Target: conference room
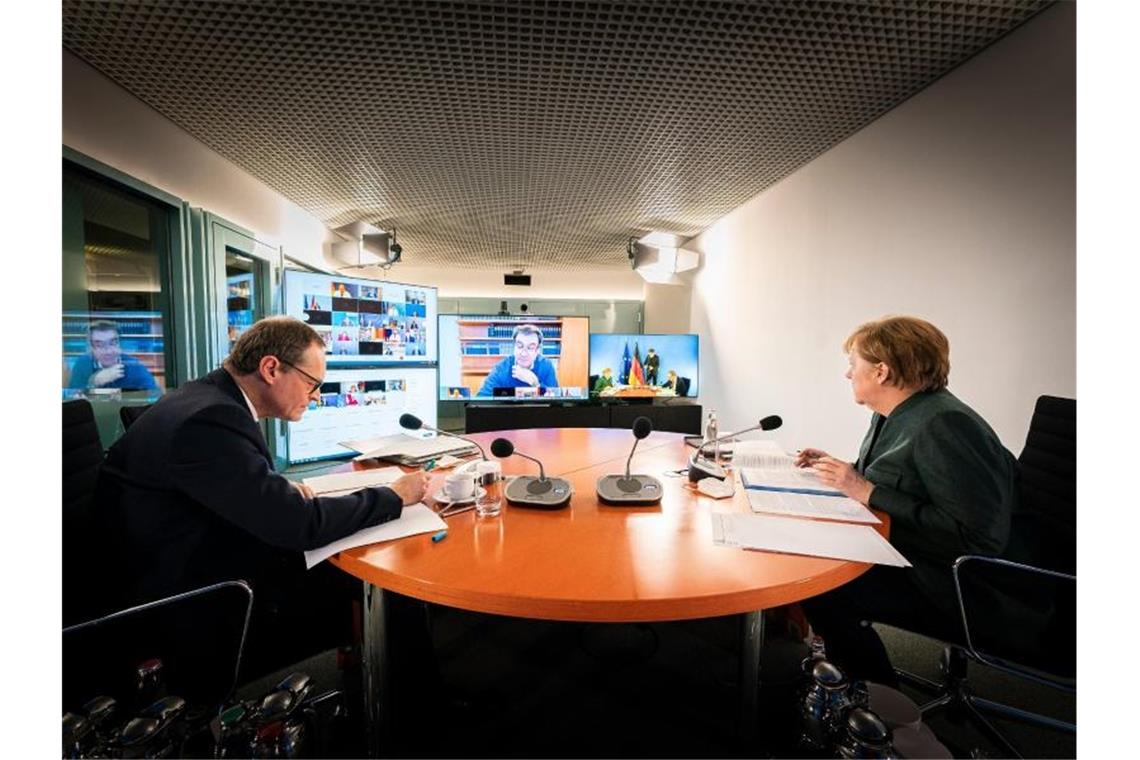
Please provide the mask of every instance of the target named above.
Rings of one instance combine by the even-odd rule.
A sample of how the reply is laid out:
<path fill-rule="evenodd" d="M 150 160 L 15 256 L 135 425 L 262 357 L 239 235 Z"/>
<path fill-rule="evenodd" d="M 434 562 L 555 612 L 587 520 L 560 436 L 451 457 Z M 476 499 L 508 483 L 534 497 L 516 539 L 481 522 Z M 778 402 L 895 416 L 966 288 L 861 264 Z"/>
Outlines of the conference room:
<path fill-rule="evenodd" d="M 91 3 L 62 3 L 62 695 L 64 756 L 325 756 L 1074 757 L 1076 744 L 1077 5 L 1065 2 L 889 3 Z"/>

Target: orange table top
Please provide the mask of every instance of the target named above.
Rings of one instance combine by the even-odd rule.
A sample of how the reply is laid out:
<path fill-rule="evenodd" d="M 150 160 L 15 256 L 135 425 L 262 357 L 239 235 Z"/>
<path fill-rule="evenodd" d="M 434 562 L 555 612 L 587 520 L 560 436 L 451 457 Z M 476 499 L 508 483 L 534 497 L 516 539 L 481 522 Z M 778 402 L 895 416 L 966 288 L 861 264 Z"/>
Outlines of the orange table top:
<path fill-rule="evenodd" d="M 622 472 L 634 437 L 625 429 L 535 429 L 469 435 L 487 448 L 496 436 L 510 439 L 518 450 L 542 460 L 548 475 L 569 479 L 574 491 L 570 507 L 551 512 L 504 505 L 498 518 L 476 518 L 473 510 L 447 518 L 448 538 L 434 544 L 426 534 L 342 552 L 330 560 L 342 570 L 385 589 L 424 600 L 468 610 L 536 619 L 612 622 L 678 620 L 749 612 L 791 603 L 827 591 L 861 575 L 869 564 L 753 551 L 713 545 L 710 513 L 751 511 L 741 487 L 732 499 L 714 500 L 691 489 L 686 478 L 664 474 L 685 467 L 693 449 L 685 445 L 681 434 L 655 432 L 639 443 L 630 472 L 656 476 L 665 486 L 661 504 L 648 507 L 619 507 L 600 504 L 594 489 L 598 477 Z M 536 466 L 516 456 L 502 461 L 505 474 L 535 474 Z M 884 523 L 877 528 L 887 536 L 889 517 L 877 512 Z M 442 484 L 442 473 L 428 485 L 431 494 Z"/>

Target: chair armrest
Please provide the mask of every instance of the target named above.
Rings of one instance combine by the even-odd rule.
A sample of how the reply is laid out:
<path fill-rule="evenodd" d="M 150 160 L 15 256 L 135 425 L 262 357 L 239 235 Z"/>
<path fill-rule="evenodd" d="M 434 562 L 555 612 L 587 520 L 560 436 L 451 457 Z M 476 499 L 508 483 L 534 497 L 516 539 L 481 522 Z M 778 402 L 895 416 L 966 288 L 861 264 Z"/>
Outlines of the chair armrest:
<path fill-rule="evenodd" d="M 957 558 L 952 567 L 952 574 L 967 647 L 972 656 L 989 665 L 1003 669 L 1007 666 L 994 658 L 988 657 L 977 650 L 971 636 L 960 575 L 961 567 L 972 562 L 1001 567 L 1025 574 L 1068 580 L 1076 582 L 1076 575 L 1060 572 L 990 556 L 978 555 L 964 555 Z"/>

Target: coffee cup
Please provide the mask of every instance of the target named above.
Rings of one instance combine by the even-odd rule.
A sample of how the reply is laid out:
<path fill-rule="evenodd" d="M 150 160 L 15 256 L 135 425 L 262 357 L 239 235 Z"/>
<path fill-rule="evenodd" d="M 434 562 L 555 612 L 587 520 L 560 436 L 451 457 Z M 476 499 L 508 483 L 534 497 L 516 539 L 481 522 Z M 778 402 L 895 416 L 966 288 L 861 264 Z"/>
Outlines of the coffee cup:
<path fill-rule="evenodd" d="M 445 478 L 443 489 L 444 494 L 450 501 L 459 501 L 473 498 L 475 485 L 474 480 L 474 474 L 469 471 L 451 473 Z"/>

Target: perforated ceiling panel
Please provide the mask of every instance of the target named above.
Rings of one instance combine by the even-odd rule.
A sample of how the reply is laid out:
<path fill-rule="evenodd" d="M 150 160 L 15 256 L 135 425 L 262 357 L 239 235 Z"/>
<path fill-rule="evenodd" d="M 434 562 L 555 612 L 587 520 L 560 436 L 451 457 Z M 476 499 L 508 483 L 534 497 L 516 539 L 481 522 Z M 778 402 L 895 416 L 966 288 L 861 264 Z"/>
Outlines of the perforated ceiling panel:
<path fill-rule="evenodd" d="M 1050 4 L 1039 0 L 987 0 L 976 2 L 376 2 L 63 1 L 63 44 L 221 154 L 335 228 L 356 219 L 396 228 L 408 263 L 483 268 L 534 265 L 570 268 L 624 265 L 627 238 L 656 229 L 691 235 L 795 170 Z"/>

